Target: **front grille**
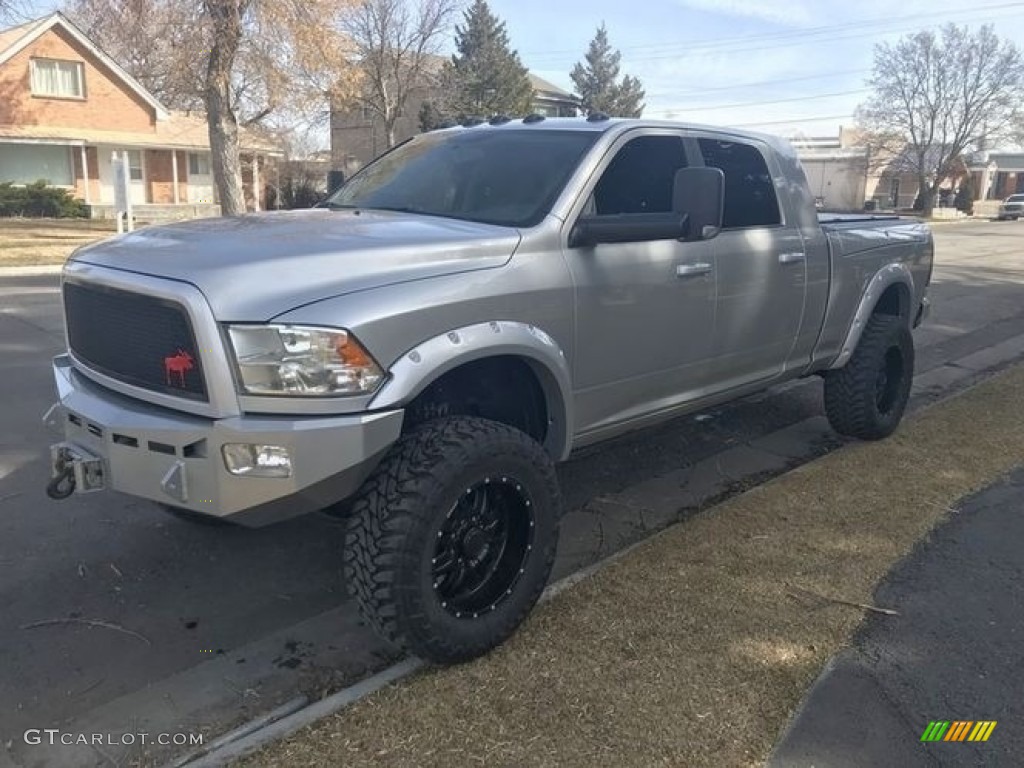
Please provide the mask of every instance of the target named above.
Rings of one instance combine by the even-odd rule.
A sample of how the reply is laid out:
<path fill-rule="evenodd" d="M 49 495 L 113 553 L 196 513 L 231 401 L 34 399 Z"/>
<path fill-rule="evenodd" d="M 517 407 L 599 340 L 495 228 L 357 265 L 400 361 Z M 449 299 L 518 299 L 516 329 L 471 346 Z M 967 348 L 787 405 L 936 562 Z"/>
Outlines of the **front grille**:
<path fill-rule="evenodd" d="M 171 395 L 202 401 L 208 400 L 199 352 L 188 315 L 180 304 L 159 298 L 96 285 L 68 281 L 62 286 L 70 351 L 84 364 L 103 374 L 128 384 Z"/>

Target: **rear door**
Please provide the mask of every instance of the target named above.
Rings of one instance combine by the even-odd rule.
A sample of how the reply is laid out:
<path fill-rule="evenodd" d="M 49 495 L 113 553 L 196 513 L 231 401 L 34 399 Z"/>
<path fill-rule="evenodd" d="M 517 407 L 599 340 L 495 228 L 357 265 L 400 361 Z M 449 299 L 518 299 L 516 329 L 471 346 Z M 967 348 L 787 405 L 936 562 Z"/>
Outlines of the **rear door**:
<path fill-rule="evenodd" d="M 774 181 L 782 175 L 768 163 L 775 159 L 767 149 L 752 141 L 697 132 L 693 134 L 702 163 L 722 170 L 725 176 L 725 206 L 722 232 L 714 239 L 717 285 L 714 351 L 715 389 L 725 389 L 780 376 L 797 340 L 804 310 L 807 276 L 806 252 L 796 221 L 786 221 Z"/>

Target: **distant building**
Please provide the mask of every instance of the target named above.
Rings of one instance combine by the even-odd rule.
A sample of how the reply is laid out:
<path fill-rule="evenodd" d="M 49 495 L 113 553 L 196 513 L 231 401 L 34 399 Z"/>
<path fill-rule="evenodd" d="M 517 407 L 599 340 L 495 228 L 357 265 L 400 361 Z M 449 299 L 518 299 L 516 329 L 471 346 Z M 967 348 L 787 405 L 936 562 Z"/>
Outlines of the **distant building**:
<path fill-rule="evenodd" d="M 53 186 L 64 187 L 86 203 L 92 217 L 110 216 L 114 205 L 113 151 L 127 152 L 129 167 L 129 193 L 137 215 L 169 217 L 216 214 L 219 210 L 212 174 L 208 133 L 205 118 L 169 110 L 62 14 L 56 14 L 0 31 L 0 183 L 27 184 L 42 180 Z M 259 209 L 264 198 L 270 160 L 282 154 L 274 143 L 249 131 L 240 131 L 245 196 L 250 209 Z"/>
<path fill-rule="evenodd" d="M 972 175 L 977 198 L 981 200 L 1002 200 L 1010 195 L 1024 192 L 1024 152 L 995 152 L 983 151 L 976 153 L 969 158 L 968 167 Z"/>
<path fill-rule="evenodd" d="M 841 128 L 837 137 L 794 137 L 790 139 L 803 165 L 812 193 L 824 208 L 834 210 L 863 210 L 871 182 L 868 165 L 868 153 L 863 147 L 857 146 L 855 132 Z"/>
<path fill-rule="evenodd" d="M 576 117 L 579 113 L 579 102 L 577 98 L 563 89 L 530 72 L 528 76 L 534 89 L 534 98 L 533 111 L 548 117 Z"/>
<path fill-rule="evenodd" d="M 855 210 L 860 209 L 868 202 L 878 209 L 912 209 L 918 193 L 919 181 L 916 170 L 917 162 L 908 149 L 888 157 L 872 157 L 857 132 L 851 129 L 840 129 L 839 135 L 830 137 L 810 137 L 798 136 L 789 138 L 803 165 L 813 192 L 826 208 Z M 944 180 L 942 187 L 949 195 L 957 188 L 967 173 L 971 175 L 976 201 L 1001 200 L 1013 193 L 1024 193 L 1024 152 L 974 152 L 965 157 L 964 170 L 955 178 Z"/>
<path fill-rule="evenodd" d="M 346 178 L 387 149 L 387 140 L 382 120 L 373 110 L 363 107 L 341 104 L 332 106 L 330 115 L 332 158 L 334 170 L 343 172 Z M 533 111 L 549 117 L 576 117 L 580 105 L 574 95 L 531 73 L 529 77 L 534 89 Z M 419 114 L 423 104 L 437 97 L 436 87 L 429 83 L 410 89 L 403 113 L 398 118 L 395 130 L 395 141 L 401 142 L 420 132 Z M 431 57 L 431 63 L 437 70 L 444 61 L 444 57 Z"/>

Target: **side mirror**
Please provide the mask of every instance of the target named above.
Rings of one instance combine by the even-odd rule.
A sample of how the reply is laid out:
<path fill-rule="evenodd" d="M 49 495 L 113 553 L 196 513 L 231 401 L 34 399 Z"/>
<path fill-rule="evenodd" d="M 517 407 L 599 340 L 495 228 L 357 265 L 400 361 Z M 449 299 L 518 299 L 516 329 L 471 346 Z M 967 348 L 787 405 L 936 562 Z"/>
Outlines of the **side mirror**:
<path fill-rule="evenodd" d="M 687 218 L 686 214 L 676 213 L 633 213 L 598 216 L 583 216 L 578 219 L 569 237 L 569 247 L 590 246 L 603 243 L 620 243 L 675 239 L 682 239 L 686 230 Z"/>
<path fill-rule="evenodd" d="M 711 239 L 720 232 L 723 219 L 725 178 L 723 173 L 719 168 L 703 167 L 678 169 L 675 176 L 673 194 L 673 208 L 687 219 L 687 227 L 681 239 L 688 242 Z"/>

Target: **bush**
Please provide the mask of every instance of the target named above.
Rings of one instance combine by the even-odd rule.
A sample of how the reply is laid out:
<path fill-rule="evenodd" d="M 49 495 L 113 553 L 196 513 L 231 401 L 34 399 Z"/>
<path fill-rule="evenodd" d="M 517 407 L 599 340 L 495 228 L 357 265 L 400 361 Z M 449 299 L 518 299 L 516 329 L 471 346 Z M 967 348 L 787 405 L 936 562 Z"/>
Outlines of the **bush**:
<path fill-rule="evenodd" d="M 968 215 L 973 215 L 974 211 L 974 199 L 975 195 L 973 181 L 971 177 L 967 176 L 961 183 L 956 195 L 954 202 L 956 209 Z"/>
<path fill-rule="evenodd" d="M 266 205 L 266 210 L 311 208 L 326 198 L 323 179 L 316 175 L 299 172 L 292 174 L 286 172 L 281 174 L 279 187 L 268 186 Z"/>
<path fill-rule="evenodd" d="M 0 183 L 0 217 L 38 217 L 61 218 L 83 218 L 87 216 L 87 209 L 84 203 L 74 198 L 67 189 L 48 186 L 45 181 L 41 180 L 32 184 L 16 186 L 9 182 Z"/>

